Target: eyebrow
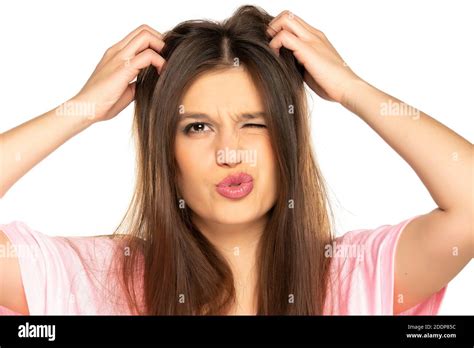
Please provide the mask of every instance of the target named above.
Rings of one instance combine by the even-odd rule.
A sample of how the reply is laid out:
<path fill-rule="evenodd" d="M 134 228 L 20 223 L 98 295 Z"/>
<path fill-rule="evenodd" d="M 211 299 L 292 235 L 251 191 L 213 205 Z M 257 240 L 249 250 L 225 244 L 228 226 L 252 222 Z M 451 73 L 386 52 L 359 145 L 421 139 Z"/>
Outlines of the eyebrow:
<path fill-rule="evenodd" d="M 180 120 L 192 119 L 203 120 L 210 120 L 212 119 L 208 114 L 204 113 L 185 113 L 180 115 Z M 259 118 L 263 118 L 267 115 L 266 114 L 265 112 L 257 112 L 253 113 L 247 112 L 246 113 L 242 113 L 237 116 L 241 119 L 250 120 Z"/>

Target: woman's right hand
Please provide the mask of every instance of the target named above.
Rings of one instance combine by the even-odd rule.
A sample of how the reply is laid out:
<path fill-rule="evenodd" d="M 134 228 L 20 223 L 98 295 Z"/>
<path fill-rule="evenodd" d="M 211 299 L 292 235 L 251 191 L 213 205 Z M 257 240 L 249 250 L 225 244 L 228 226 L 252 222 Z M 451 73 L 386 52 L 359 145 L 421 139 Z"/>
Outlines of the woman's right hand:
<path fill-rule="evenodd" d="M 82 89 L 70 102 L 82 104 L 84 110 L 89 110 L 87 117 L 92 123 L 112 119 L 133 101 L 135 92 L 135 82 L 131 82 L 137 77 L 140 70 L 151 65 L 155 66 L 160 74 L 165 61 L 159 53 L 164 45 L 162 34 L 147 25 L 141 25 L 119 42 L 107 49 L 98 65 Z"/>
<path fill-rule="evenodd" d="M 38 163 L 61 145 L 74 136 L 96 122 L 110 119 L 115 116 L 134 100 L 135 88 L 134 81 L 141 69 L 154 65 L 160 74 L 165 61 L 159 53 L 164 46 L 161 34 L 148 26 L 142 25 L 119 42 L 108 49 L 85 85 L 78 94 L 66 102 L 51 110 L 12 129 L 0 134 L 0 194 L 0 198 L 24 175 Z"/>

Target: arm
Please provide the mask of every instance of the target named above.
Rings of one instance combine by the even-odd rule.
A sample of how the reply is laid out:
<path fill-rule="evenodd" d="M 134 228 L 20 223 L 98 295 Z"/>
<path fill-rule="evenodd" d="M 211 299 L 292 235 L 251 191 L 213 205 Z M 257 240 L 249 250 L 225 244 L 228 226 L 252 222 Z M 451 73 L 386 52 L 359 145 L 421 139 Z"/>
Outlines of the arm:
<path fill-rule="evenodd" d="M 472 225 L 473 211 L 473 148 L 472 144 L 439 122 L 415 108 L 410 108 L 397 99 L 360 80 L 349 87 L 343 97 L 342 104 L 361 118 L 375 131 L 412 167 L 428 190 L 437 205 L 436 209 L 411 221 L 400 237 L 396 252 L 395 267 L 394 313 L 399 313 L 421 302 L 442 288 L 461 271 L 474 255 L 474 233 Z M 395 114 L 395 108 L 390 112 L 389 104 L 402 106 L 398 110 L 406 109 L 404 115 Z"/>
<path fill-rule="evenodd" d="M 473 147 L 471 143 L 429 116 L 405 104 L 370 85 L 357 76 L 345 63 L 323 33 L 312 27 L 297 16 L 285 10 L 270 23 L 267 33 L 271 38 L 270 46 L 277 54 L 280 47 L 290 49 L 298 60 L 306 69 L 305 81 L 322 98 L 340 103 L 363 120 L 375 131 L 412 167 L 426 187 L 436 203 L 438 208 L 411 221 L 406 227 L 400 238 L 396 251 L 395 270 L 394 313 L 399 313 L 422 301 L 445 286 L 474 257 L 473 244 L 474 232 L 472 227 L 473 207 Z M 406 112 L 404 116 L 395 116 L 390 106 L 396 105 Z"/>
<path fill-rule="evenodd" d="M 0 163 L 1 167 L 0 188 L 0 197 L 3 197 L 10 187 L 39 162 L 68 140 L 92 124 L 92 120 L 82 115 L 67 116 L 60 113 L 60 106 L 44 114 L 26 122 L 4 133 L 0 134 L 0 153 L 1 159 Z M 67 103 L 75 103 L 72 100 Z"/>
<path fill-rule="evenodd" d="M 142 25 L 128 35 L 122 40 L 108 49 L 84 87 L 77 95 L 67 102 L 48 112 L 0 135 L 0 197 L 3 197 L 10 187 L 33 167 L 62 144 L 95 122 L 107 120 L 113 118 L 133 101 L 135 84 L 132 80 L 136 78 L 140 70 L 152 64 L 160 71 L 165 60 L 156 52 L 160 52 L 164 45 L 161 34 L 148 26 Z"/>
<path fill-rule="evenodd" d="M 113 118 L 134 100 L 135 85 L 133 81 L 141 69 L 151 65 L 155 66 L 159 73 L 165 61 L 159 54 L 164 45 L 161 34 L 146 25 L 142 25 L 128 35 L 122 40 L 108 49 L 85 85 L 77 95 L 67 102 L 55 108 L 0 135 L 0 198 L 4 195 L 22 176 L 66 141 L 95 123 Z M 0 305 L 27 315 L 28 309 L 24 295 L 19 266 L 17 258 L 12 256 L 4 257 L 0 256 Z M 6 251 L 9 243 L 5 234 L 0 230 L 0 247 Z"/>

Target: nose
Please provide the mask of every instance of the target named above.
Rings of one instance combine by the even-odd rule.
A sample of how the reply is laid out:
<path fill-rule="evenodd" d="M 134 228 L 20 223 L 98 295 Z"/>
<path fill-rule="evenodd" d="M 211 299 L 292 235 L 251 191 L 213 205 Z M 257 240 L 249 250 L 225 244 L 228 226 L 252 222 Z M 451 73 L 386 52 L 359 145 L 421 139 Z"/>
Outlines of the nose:
<path fill-rule="evenodd" d="M 221 133 L 216 138 L 216 162 L 219 166 L 224 167 L 234 168 L 242 162 L 239 149 L 239 139 L 238 135 L 233 130 L 229 130 Z"/>

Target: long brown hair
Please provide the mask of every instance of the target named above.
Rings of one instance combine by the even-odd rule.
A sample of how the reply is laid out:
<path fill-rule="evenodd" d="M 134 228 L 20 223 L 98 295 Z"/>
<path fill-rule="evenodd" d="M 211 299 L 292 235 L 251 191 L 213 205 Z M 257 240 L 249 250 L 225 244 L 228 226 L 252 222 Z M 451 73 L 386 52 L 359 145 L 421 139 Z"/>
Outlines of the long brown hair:
<path fill-rule="evenodd" d="M 125 255 L 121 249 L 116 261 L 120 263 L 121 279 L 130 306 L 135 313 L 155 315 L 198 314 L 225 314 L 236 299 L 232 272 L 226 260 L 192 222 L 188 205 L 183 208 L 177 185 L 177 165 L 174 153 L 174 146 L 180 102 L 187 87 L 202 73 L 217 69 L 231 69 L 237 64 L 246 68 L 261 92 L 267 117 L 266 121 L 276 158 L 279 182 L 277 201 L 269 212 L 269 219 L 259 244 L 257 256 L 257 315 L 291 314 L 298 315 L 322 314 L 326 295 L 330 258 L 324 257 L 324 247 L 333 241 L 325 184 L 312 152 L 309 122 L 303 79 L 303 70 L 290 51 L 282 47 L 279 58 L 270 48 L 266 28 L 273 17 L 260 8 L 253 6 L 242 6 L 229 18 L 221 23 L 202 20 L 194 20 L 181 23 L 164 35 L 165 46 L 161 53 L 166 62 L 160 76 L 152 66 L 142 71 L 137 78 L 134 128 L 137 150 L 137 178 L 134 196 L 126 215 L 114 235 L 121 238 L 129 252 Z"/>

